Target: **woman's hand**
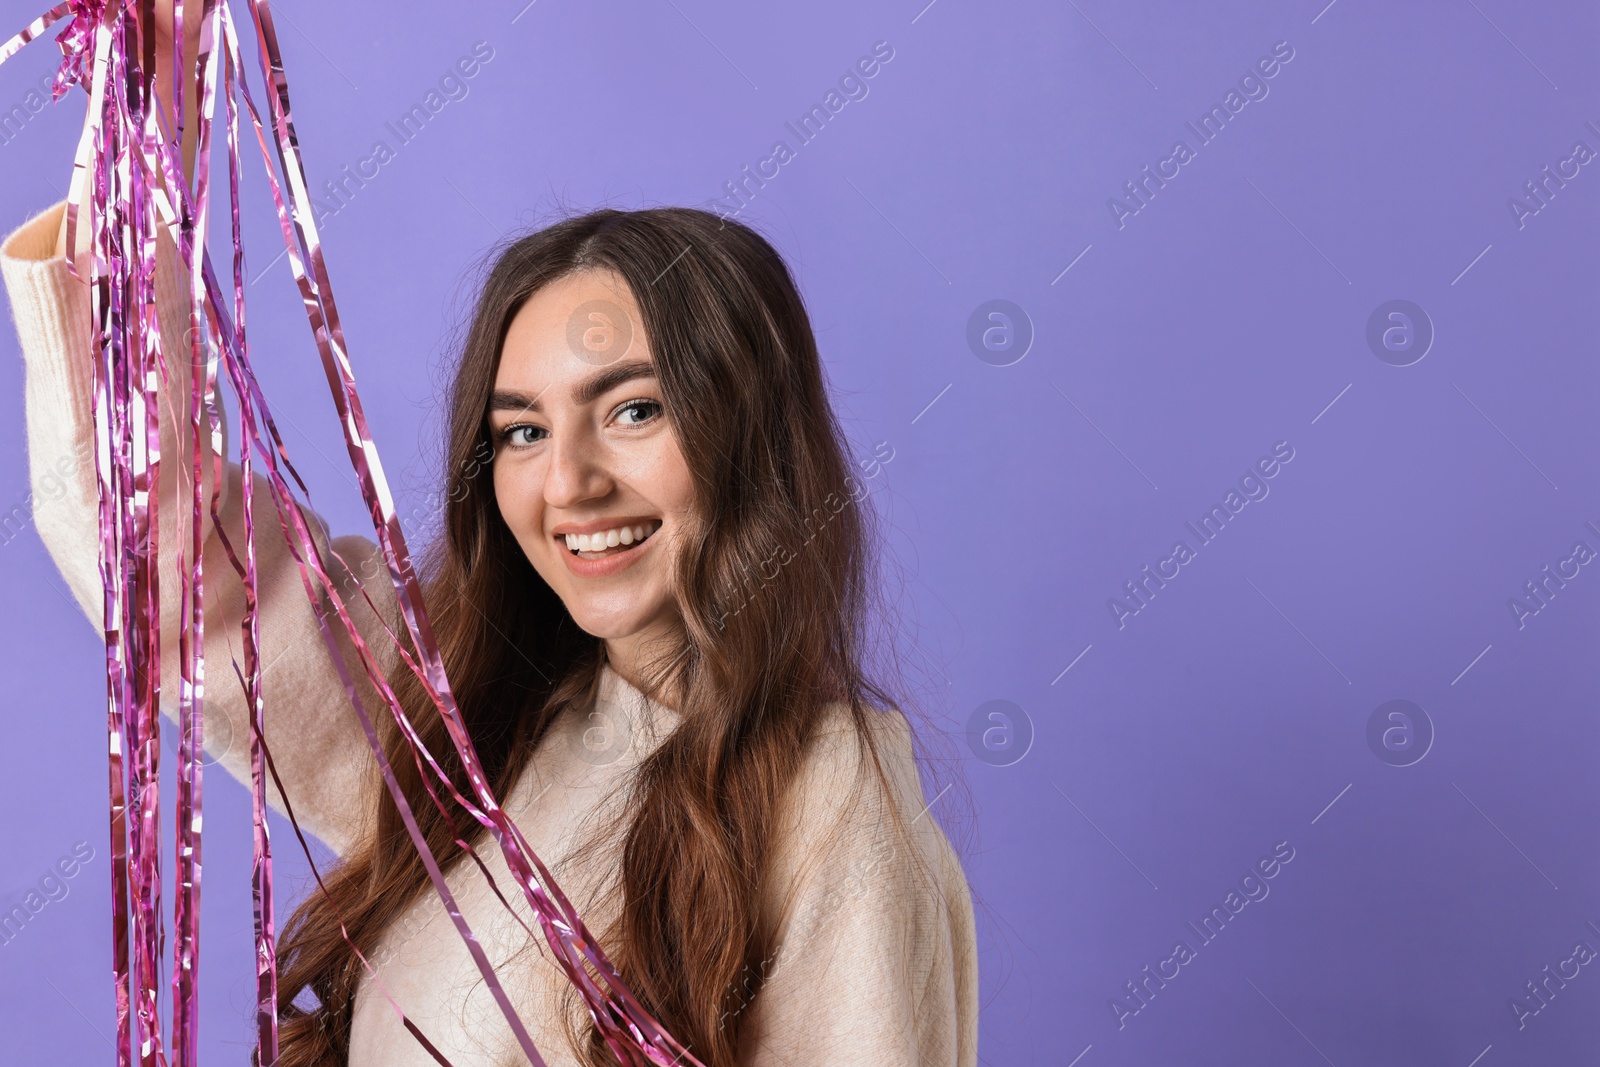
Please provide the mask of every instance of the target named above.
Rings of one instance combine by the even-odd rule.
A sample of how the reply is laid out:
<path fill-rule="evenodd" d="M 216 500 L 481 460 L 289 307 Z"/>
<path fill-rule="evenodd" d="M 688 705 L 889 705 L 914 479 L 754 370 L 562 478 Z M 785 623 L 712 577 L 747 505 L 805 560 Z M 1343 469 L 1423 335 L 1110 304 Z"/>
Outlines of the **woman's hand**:
<path fill-rule="evenodd" d="M 188 0 L 184 3 L 185 75 L 183 79 L 185 126 L 183 137 L 182 154 L 185 179 L 191 182 L 198 134 L 197 116 L 200 84 L 197 65 L 204 6 L 202 0 Z M 164 109 L 170 125 L 174 118 L 173 59 L 175 17 L 174 0 L 157 0 L 155 7 L 155 63 L 154 80 L 157 99 Z"/>
<path fill-rule="evenodd" d="M 197 117 L 200 82 L 196 67 L 203 19 L 203 0 L 186 0 L 184 7 L 185 66 L 184 103 L 185 124 L 181 148 L 183 171 L 186 182 L 191 182 L 198 139 Z M 163 110 L 170 131 L 175 118 L 173 106 L 173 53 L 175 22 L 175 0 L 155 0 L 155 51 L 154 90 L 157 103 Z M 88 227 L 79 225 L 75 258 L 79 258 L 88 249 Z M 79 220 L 88 219 L 89 187 L 86 182 L 77 205 Z M 66 222 L 65 212 L 55 248 L 58 255 L 66 253 Z M 91 120 L 86 108 L 85 126 Z"/>

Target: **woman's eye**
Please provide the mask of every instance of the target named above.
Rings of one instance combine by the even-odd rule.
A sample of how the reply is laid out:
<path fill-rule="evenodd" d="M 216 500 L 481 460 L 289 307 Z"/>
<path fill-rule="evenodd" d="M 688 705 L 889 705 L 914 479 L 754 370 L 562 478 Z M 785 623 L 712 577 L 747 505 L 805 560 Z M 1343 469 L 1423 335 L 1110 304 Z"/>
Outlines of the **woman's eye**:
<path fill-rule="evenodd" d="M 656 401 L 648 400 L 635 400 L 629 402 L 618 409 L 618 416 L 622 417 L 631 412 L 645 412 L 645 416 L 635 419 L 623 419 L 625 425 L 639 425 L 647 421 L 652 417 L 652 413 L 659 413 L 664 405 Z"/>
<path fill-rule="evenodd" d="M 524 424 L 519 424 L 504 428 L 500 434 L 501 441 L 512 446 L 526 446 L 536 443 L 540 438 L 536 436 L 544 432 L 540 427 Z"/>
<path fill-rule="evenodd" d="M 626 426 L 641 426 L 659 417 L 665 406 L 661 402 L 648 399 L 638 399 L 625 403 L 616 409 L 614 417 Z M 547 438 L 549 431 L 543 427 L 531 424 L 511 424 L 498 431 L 497 438 L 501 444 L 515 448 L 529 447 Z"/>

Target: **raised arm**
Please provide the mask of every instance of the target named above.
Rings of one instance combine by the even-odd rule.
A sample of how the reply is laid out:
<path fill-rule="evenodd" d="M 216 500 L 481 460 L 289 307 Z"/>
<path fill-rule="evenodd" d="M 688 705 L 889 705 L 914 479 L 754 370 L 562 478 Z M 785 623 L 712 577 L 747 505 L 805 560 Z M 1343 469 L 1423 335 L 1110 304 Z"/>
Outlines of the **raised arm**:
<path fill-rule="evenodd" d="M 24 355 L 29 464 L 36 528 L 78 602 L 97 629 L 103 623 L 92 412 L 93 366 L 88 286 L 70 274 L 60 248 L 62 201 L 15 230 L 0 247 L 0 261 Z M 266 737 L 301 824 L 340 852 L 355 839 L 376 779 L 374 762 L 339 678 L 281 531 L 266 478 L 256 473 L 252 489 L 257 541 Z M 158 312 L 169 374 L 160 415 L 162 459 L 159 545 L 162 604 L 163 712 L 176 716 L 179 672 L 177 551 L 190 542 L 190 437 L 184 412 L 189 389 L 187 277 L 170 242 L 163 234 L 157 274 Z M 206 655 L 205 748 L 232 776 L 249 781 L 247 706 L 231 661 L 243 663 L 240 629 L 245 590 L 209 519 L 205 515 Z M 367 576 L 371 599 L 400 633 L 392 587 L 375 544 L 356 535 L 332 539 L 331 546 L 349 567 L 332 558 L 326 526 L 318 518 L 314 533 L 365 640 L 389 667 L 394 659 L 392 644 L 360 591 L 358 576 Z M 218 507 L 228 539 L 239 550 L 243 542 L 241 469 L 230 462 Z M 383 712 L 336 617 L 331 624 L 370 712 Z M 269 800 L 282 811 L 282 799 L 269 784 Z M 203 488 L 210 492 L 209 460 Z"/>

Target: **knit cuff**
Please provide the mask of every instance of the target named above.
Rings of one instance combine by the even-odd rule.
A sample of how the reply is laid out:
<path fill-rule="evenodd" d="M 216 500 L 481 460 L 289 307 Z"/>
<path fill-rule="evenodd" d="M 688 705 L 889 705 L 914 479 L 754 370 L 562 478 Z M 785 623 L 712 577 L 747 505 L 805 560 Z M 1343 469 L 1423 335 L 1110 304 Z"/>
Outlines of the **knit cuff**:
<path fill-rule="evenodd" d="M 78 394 L 91 373 L 88 285 L 70 274 L 65 257 L 54 253 L 65 200 L 42 211 L 9 235 L 0 246 L 0 267 L 10 298 L 12 314 L 21 344 L 22 353 L 31 370 L 45 374 Z"/>
<path fill-rule="evenodd" d="M 89 395 L 93 369 L 93 327 L 87 283 L 71 274 L 66 256 L 55 251 L 65 205 L 65 199 L 41 211 L 8 235 L 0 245 L 0 265 L 24 359 L 32 371 L 54 381 L 75 399 Z M 186 270 L 181 266 L 170 238 L 160 229 L 156 262 L 155 294 L 165 353 L 170 368 L 174 359 L 186 366 L 191 358 L 187 350 L 189 300 Z"/>

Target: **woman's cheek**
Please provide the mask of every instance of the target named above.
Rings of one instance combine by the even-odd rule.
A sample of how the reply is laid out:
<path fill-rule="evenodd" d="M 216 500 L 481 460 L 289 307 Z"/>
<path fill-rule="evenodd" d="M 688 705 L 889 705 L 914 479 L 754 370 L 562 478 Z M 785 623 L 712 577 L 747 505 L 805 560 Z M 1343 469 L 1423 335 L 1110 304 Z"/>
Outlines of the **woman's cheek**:
<path fill-rule="evenodd" d="M 517 506 L 515 479 L 510 477 L 507 466 L 497 462 L 494 470 L 492 483 L 496 502 L 502 519 L 519 542 L 524 540 L 524 528 L 526 524 L 523 518 L 523 510 Z"/>
<path fill-rule="evenodd" d="M 647 484 L 657 487 L 660 494 L 659 505 L 669 511 L 684 517 L 692 513 L 694 501 L 694 481 L 675 436 L 670 433 L 661 435 L 661 448 Z"/>

